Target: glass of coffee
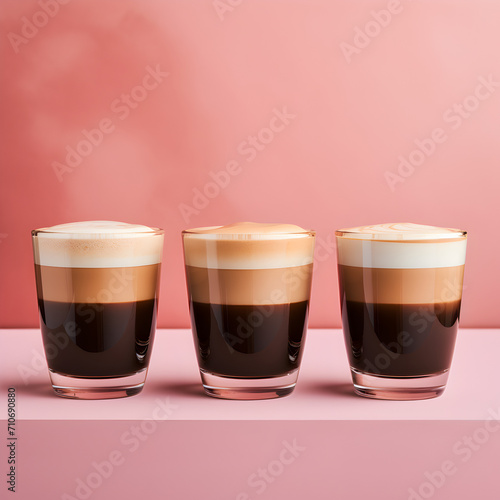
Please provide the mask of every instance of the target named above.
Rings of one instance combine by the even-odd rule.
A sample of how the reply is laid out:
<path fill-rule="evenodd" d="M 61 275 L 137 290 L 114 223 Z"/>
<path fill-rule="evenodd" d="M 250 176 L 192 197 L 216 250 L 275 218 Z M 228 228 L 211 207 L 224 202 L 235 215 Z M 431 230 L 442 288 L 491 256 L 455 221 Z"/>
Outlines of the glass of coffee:
<path fill-rule="evenodd" d="M 229 399 L 266 399 L 289 395 L 293 390 L 297 381 L 306 333 L 312 274 L 315 233 L 294 225 L 280 224 L 238 223 L 233 225 L 201 228 L 182 231 L 189 305 L 194 340 L 203 386 L 207 395 Z"/>
<path fill-rule="evenodd" d="M 164 235 L 162 229 L 109 221 L 91 221 L 64 224 L 32 231 L 37 292 L 42 337 L 52 385 L 58 396 L 77 399 L 94 399 L 117 398 L 138 394 L 144 387 L 156 325 L 160 269 Z"/>
<path fill-rule="evenodd" d="M 405 223 L 393 223 L 336 230 L 340 296 L 343 330 L 355 391 L 358 395 L 380 399 L 406 400 L 425 399 L 439 396 L 445 389 L 454 350 L 460 312 L 467 237 L 466 231 Z"/>

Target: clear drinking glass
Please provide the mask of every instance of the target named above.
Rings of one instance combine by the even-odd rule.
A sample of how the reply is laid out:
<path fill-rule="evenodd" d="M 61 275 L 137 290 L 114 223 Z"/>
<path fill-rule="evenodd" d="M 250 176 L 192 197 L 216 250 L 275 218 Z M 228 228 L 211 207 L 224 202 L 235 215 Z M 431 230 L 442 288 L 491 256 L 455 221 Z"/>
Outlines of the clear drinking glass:
<path fill-rule="evenodd" d="M 156 327 L 159 281 L 164 234 L 161 229 L 108 221 L 92 221 L 64 224 L 32 231 L 37 292 L 43 342 L 52 385 L 57 395 L 68 398 L 87 399 L 120 398 L 140 393 L 145 382 Z"/>
<path fill-rule="evenodd" d="M 467 237 L 466 231 L 405 223 L 395 223 L 336 230 L 340 296 L 344 336 L 356 394 L 372 398 L 406 400 L 432 398 L 440 395 L 445 389 L 454 350 L 460 312 Z"/>
<path fill-rule="evenodd" d="M 194 229 L 183 231 L 183 240 L 188 294 L 193 334 L 202 382 L 206 393 L 212 396 L 231 399 L 264 399 L 284 396 L 292 392 L 297 380 L 306 333 L 312 273 L 315 233 L 296 226 L 271 224 L 239 223 L 234 225 Z"/>

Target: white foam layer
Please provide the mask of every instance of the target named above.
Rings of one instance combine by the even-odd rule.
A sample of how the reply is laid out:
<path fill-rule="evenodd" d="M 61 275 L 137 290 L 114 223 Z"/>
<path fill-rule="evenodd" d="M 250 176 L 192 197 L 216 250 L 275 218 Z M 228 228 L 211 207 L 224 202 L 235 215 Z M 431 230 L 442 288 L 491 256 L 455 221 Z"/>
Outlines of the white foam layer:
<path fill-rule="evenodd" d="M 86 221 L 59 225 L 38 229 L 32 232 L 33 238 L 35 264 L 53 267 L 84 268 L 101 268 L 134 267 L 161 263 L 163 243 L 163 231 L 146 226 L 109 221 Z"/>
<path fill-rule="evenodd" d="M 398 269 L 409 269 L 440 268 L 460 266 L 465 264 L 466 250 L 466 233 L 460 230 L 441 228 L 405 223 L 403 224 L 386 224 L 339 230 L 336 232 L 337 238 L 337 251 L 339 264 L 357 267 Z"/>
<path fill-rule="evenodd" d="M 336 235 L 356 239 L 382 240 L 385 241 L 406 241 L 454 239 L 466 236 L 466 232 L 461 230 L 456 229 L 410 223 L 391 223 L 363 226 L 345 229 L 340 229 L 336 231 Z"/>
<path fill-rule="evenodd" d="M 157 230 L 148 226 L 111 221 L 84 221 L 82 222 L 68 223 L 35 230 L 36 233 L 42 233 L 37 236 L 48 238 L 52 237 L 62 239 L 84 238 L 99 239 L 124 238 L 144 236 L 147 233 L 153 233 Z"/>
<path fill-rule="evenodd" d="M 296 225 L 284 224 L 269 224 L 245 222 L 222 226 L 216 226 L 192 229 L 183 232 L 184 251 L 186 265 L 212 269 L 238 269 L 242 270 L 275 269 L 307 265 L 313 263 L 314 239 L 314 232 L 306 230 Z"/>

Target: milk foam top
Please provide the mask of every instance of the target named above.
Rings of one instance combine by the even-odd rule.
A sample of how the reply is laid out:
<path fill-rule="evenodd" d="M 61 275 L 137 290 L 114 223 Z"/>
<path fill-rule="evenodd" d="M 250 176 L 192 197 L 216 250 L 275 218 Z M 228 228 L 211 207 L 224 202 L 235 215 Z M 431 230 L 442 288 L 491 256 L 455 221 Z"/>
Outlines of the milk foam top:
<path fill-rule="evenodd" d="M 197 228 L 183 231 L 183 237 L 186 265 L 214 269 L 268 269 L 292 267 L 312 264 L 313 260 L 314 242 L 315 233 L 292 224 L 270 224 L 262 223 L 243 222 L 222 226 L 216 226 Z"/>
<path fill-rule="evenodd" d="M 132 267 L 156 264 L 161 262 L 163 243 L 163 231 L 157 228 L 153 228 L 141 225 L 110 221 L 86 221 L 58 225 L 39 229 L 32 231 L 34 250 L 35 264 L 53 267 L 84 268 L 101 268 Z"/>
<path fill-rule="evenodd" d="M 339 264 L 357 267 L 399 269 L 438 268 L 461 266 L 465 264 L 467 233 L 461 230 L 409 223 L 389 223 L 336 230 L 338 259 Z"/>

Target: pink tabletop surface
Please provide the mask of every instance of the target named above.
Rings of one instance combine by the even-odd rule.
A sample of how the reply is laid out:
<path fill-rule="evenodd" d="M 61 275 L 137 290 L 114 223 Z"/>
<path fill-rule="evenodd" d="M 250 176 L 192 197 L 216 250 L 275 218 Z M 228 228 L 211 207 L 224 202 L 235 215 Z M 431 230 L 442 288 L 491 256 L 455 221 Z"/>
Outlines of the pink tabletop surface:
<path fill-rule="evenodd" d="M 0 369 L 4 395 L 9 387 L 16 388 L 15 492 L 20 500 L 107 500 L 117 498 L 236 500 L 301 500 L 305 498 L 355 500 L 470 500 L 498 500 L 498 470 L 500 402 L 497 354 L 500 349 L 499 330 L 461 330 L 447 390 L 438 399 L 410 402 L 374 401 L 353 395 L 342 335 L 339 330 L 310 330 L 298 385 L 293 395 L 281 399 L 249 402 L 216 400 L 202 394 L 191 334 L 188 330 L 160 330 L 156 338 L 147 385 L 140 395 L 119 400 L 79 401 L 62 399 L 51 393 L 39 330 L 0 330 Z M 1 398 L 0 418 L 7 416 L 6 397 Z M 6 474 L 8 448 L 4 448 L 2 460 Z"/>
<path fill-rule="evenodd" d="M 174 405 L 176 410 L 169 413 L 168 418 L 176 420 L 483 420 L 495 412 L 500 412 L 500 374 L 497 368 L 500 349 L 500 330 L 465 329 L 460 331 L 447 388 L 441 397 L 425 401 L 403 402 L 369 400 L 354 395 L 341 330 L 309 330 L 299 380 L 294 393 L 285 398 L 263 401 L 230 401 L 214 399 L 203 394 L 196 361 L 192 337 L 190 330 L 159 330 L 156 337 L 147 382 L 141 394 L 133 397 L 115 400 L 87 401 L 68 400 L 57 397 L 52 391 L 44 358 L 40 332 L 36 329 L 24 330 L 0 330 L 0 371 L 2 387 L 16 387 L 19 420 L 139 420 L 151 417 L 156 408 L 163 403 Z M 6 400 L 2 399 L 2 416 Z"/>

